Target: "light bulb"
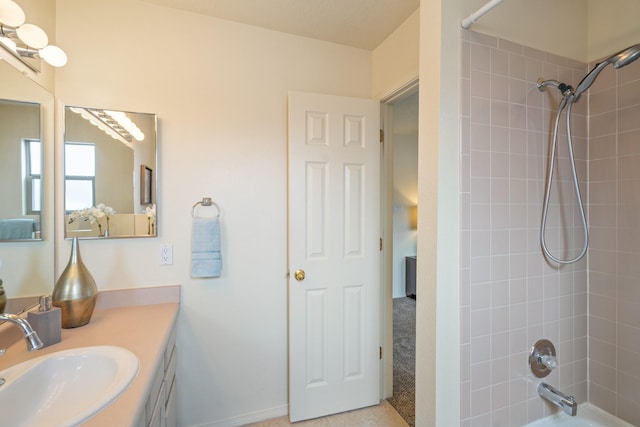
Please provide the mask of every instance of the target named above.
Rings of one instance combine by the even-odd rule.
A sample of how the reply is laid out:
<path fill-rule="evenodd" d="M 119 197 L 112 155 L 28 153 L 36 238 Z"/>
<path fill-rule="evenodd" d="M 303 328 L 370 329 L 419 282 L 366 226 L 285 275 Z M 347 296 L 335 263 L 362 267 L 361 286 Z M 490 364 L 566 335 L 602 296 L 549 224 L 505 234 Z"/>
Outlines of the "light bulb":
<path fill-rule="evenodd" d="M 126 117 L 125 113 L 120 111 L 105 110 L 104 112 L 116 120 L 119 121 Z"/>
<path fill-rule="evenodd" d="M 139 130 L 136 131 L 138 132 L 133 132 L 133 134 L 134 138 L 138 141 L 143 141 L 144 139 L 144 133 Z"/>
<path fill-rule="evenodd" d="M 64 66 L 67 62 L 67 56 L 65 52 L 60 48 L 53 45 L 49 45 L 39 50 L 39 56 L 44 60 L 50 65 L 56 67 L 60 67 Z"/>
<path fill-rule="evenodd" d="M 20 26 L 16 29 L 16 33 L 19 39 L 28 46 L 36 49 L 40 49 L 45 47 L 48 43 L 48 37 L 46 33 L 39 27 L 33 24 L 25 24 Z"/>
<path fill-rule="evenodd" d="M 24 12 L 20 6 L 11 0 L 0 0 L 0 22 L 8 26 L 13 27 L 18 27 L 24 24 L 26 18 Z"/>

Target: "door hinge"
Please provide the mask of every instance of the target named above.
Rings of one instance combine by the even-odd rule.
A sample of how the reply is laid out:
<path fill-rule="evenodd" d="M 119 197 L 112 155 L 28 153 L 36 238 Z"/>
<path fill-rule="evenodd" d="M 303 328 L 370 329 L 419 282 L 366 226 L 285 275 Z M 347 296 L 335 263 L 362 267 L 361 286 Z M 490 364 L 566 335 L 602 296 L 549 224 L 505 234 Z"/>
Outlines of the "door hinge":
<path fill-rule="evenodd" d="M 383 353 L 383 349 L 381 345 L 379 348 L 379 359 L 382 360 Z"/>
<path fill-rule="evenodd" d="M 379 250 L 382 251 L 383 249 L 383 240 L 381 237 L 379 240 Z"/>
<path fill-rule="evenodd" d="M 380 129 L 380 141 L 381 143 L 384 142 L 384 130 L 382 129 Z"/>

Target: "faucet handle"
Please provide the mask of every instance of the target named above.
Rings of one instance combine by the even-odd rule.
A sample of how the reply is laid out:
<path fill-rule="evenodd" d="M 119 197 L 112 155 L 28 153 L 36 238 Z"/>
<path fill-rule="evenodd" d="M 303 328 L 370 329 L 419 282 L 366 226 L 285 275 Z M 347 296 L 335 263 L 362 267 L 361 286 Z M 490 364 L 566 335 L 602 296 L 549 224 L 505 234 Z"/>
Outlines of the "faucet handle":
<path fill-rule="evenodd" d="M 557 366 L 557 360 L 555 356 L 551 355 L 539 355 L 539 361 L 543 364 L 549 369 L 552 370 L 556 368 Z"/>
<path fill-rule="evenodd" d="M 6 348 L 0 348 L 0 356 L 3 356 L 6 352 Z"/>
<path fill-rule="evenodd" d="M 542 339 L 537 341 L 531 349 L 529 356 L 529 365 L 531 370 L 536 377 L 541 378 L 545 377 L 551 373 L 551 371 L 557 367 L 558 363 L 557 363 L 555 347 L 549 340 Z"/>

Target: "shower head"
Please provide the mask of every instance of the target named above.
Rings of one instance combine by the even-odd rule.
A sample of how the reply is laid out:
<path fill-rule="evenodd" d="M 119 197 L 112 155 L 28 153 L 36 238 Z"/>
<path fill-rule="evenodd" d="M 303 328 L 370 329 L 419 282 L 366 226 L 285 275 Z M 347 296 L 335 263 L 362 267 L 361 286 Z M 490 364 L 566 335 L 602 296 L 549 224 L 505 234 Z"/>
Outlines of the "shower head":
<path fill-rule="evenodd" d="M 620 68 L 626 66 L 640 57 L 640 44 L 636 44 L 616 54 L 610 58 L 615 68 Z"/>
<path fill-rule="evenodd" d="M 640 44 L 636 44 L 625 49 L 611 56 L 595 66 L 582 80 L 578 85 L 575 91 L 574 102 L 576 102 L 582 93 L 589 89 L 597 77 L 609 64 L 613 64 L 614 68 L 620 68 L 626 66 L 640 57 Z"/>

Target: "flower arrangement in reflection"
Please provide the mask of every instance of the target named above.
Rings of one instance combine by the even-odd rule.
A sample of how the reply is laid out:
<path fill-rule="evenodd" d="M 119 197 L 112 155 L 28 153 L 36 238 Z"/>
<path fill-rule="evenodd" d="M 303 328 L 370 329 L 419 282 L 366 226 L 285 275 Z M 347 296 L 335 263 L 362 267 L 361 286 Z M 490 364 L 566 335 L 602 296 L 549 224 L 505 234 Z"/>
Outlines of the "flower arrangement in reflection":
<path fill-rule="evenodd" d="M 148 224 L 148 234 L 151 235 L 155 233 L 156 210 L 156 205 L 154 204 L 145 208 L 145 215 L 147 216 Z"/>
<path fill-rule="evenodd" d="M 91 224 L 97 223 L 99 230 L 99 237 L 105 237 L 109 235 L 109 216 L 117 213 L 114 209 L 101 203 L 96 206 L 80 210 L 74 211 L 69 215 L 68 223 L 70 224 L 80 220 L 87 221 Z M 103 217 L 106 221 L 104 233 L 103 231 L 101 220 Z"/>

